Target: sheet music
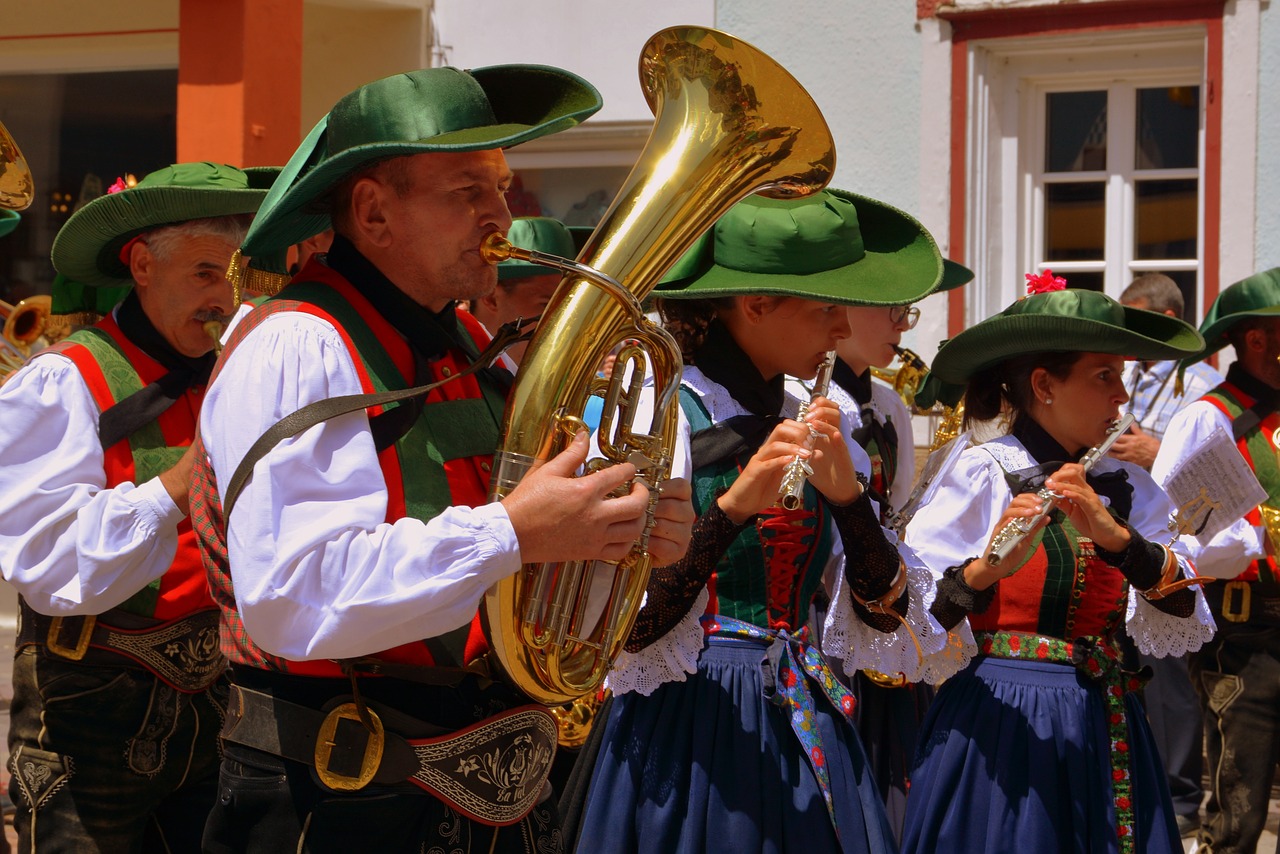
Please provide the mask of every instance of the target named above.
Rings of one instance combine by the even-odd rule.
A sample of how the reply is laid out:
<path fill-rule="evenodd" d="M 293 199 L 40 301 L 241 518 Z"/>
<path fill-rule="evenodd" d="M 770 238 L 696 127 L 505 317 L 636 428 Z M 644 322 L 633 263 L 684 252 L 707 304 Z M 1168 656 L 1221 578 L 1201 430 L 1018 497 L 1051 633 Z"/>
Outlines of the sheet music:
<path fill-rule="evenodd" d="M 1194 535 L 1202 542 L 1207 541 L 1242 517 L 1268 497 L 1235 443 L 1223 428 L 1218 427 L 1205 442 L 1175 468 L 1163 486 L 1175 505 L 1180 508 L 1178 523 L 1182 533 Z"/>

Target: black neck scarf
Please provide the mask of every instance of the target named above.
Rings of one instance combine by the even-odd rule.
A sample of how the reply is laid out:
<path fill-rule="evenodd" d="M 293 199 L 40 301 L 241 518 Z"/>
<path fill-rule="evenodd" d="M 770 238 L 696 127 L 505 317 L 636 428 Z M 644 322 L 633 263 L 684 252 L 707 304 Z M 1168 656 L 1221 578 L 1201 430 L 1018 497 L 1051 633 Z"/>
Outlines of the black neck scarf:
<path fill-rule="evenodd" d="M 691 438 L 691 457 L 694 468 L 701 468 L 758 448 L 782 419 L 780 413 L 785 397 L 783 374 L 768 380 L 763 378 L 747 354 L 739 347 L 723 324 L 716 320 L 709 326 L 705 339 L 694 355 L 695 364 L 707 378 L 723 386 L 750 414 L 734 416 L 694 433 Z"/>
<path fill-rule="evenodd" d="M 433 313 L 409 297 L 341 235 L 336 235 L 324 261 L 333 269 L 356 286 L 381 317 L 406 339 L 414 356 L 415 376 L 406 379 L 412 386 L 428 382 L 428 363 L 441 357 L 451 348 L 459 349 L 471 362 L 480 356 L 475 344 L 462 329 L 456 315 L 455 302 L 449 301 L 442 310 Z M 423 410 L 424 399 L 416 398 L 388 409 L 370 420 L 376 447 L 381 451 L 407 434 Z M 477 371 L 477 379 L 484 378 L 505 396 L 512 383 L 512 375 L 503 369 L 490 367 Z"/>
<path fill-rule="evenodd" d="M 1014 494 L 1039 491 L 1044 485 L 1044 481 L 1058 470 L 1067 461 L 1078 461 L 1088 449 L 1083 448 L 1071 454 L 1038 424 L 1029 418 L 1021 418 L 1012 435 L 1020 441 L 1038 465 L 1007 474 L 1007 479 Z M 1133 490 L 1125 470 L 1119 469 L 1113 472 L 1103 473 L 1091 472 L 1086 475 L 1086 481 L 1095 492 L 1109 499 L 1111 508 L 1115 515 L 1122 519 L 1127 519 L 1132 509 Z"/>
<path fill-rule="evenodd" d="M 190 389 L 207 385 L 216 357 L 212 351 L 199 357 L 188 357 L 178 352 L 155 327 L 144 311 L 135 291 L 130 291 L 116 312 L 116 321 L 126 339 L 167 370 L 165 375 L 110 407 L 100 415 L 98 432 L 101 446 L 106 449 L 157 419 Z"/>

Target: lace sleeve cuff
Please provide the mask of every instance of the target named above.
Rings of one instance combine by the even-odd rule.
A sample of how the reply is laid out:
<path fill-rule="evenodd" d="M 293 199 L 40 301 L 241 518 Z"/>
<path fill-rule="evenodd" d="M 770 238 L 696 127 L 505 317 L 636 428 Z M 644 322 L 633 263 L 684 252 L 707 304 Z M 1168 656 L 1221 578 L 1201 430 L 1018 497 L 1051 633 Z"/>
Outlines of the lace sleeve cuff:
<path fill-rule="evenodd" d="M 682 682 L 697 671 L 697 663 L 705 641 L 700 619 L 709 601 L 709 592 L 704 588 L 695 600 L 692 607 L 673 629 L 636 653 L 623 652 L 616 660 L 604 685 L 618 695 L 633 692 L 648 696 L 661 685 L 670 682 Z"/>
<path fill-rule="evenodd" d="M 1126 618 L 1126 630 L 1141 653 L 1156 657 L 1177 656 L 1197 650 L 1215 634 L 1216 625 L 1201 589 L 1189 587 L 1161 600 L 1150 601 L 1136 588 L 1130 587 Z M 1184 594 L 1191 596 L 1191 607 L 1180 616 L 1158 606 Z M 1197 575 L 1188 560 L 1176 555 L 1181 573 L 1190 579 Z"/>
<path fill-rule="evenodd" d="M 832 602 L 824 626 L 823 651 L 833 657 L 842 659 L 845 672 L 851 675 L 862 669 L 874 669 L 890 675 L 902 674 L 908 681 L 937 683 L 965 667 L 975 650 L 974 640 L 967 622 L 962 621 L 950 632 L 929 614 L 936 592 L 932 575 L 909 547 L 898 543 L 907 578 L 905 624 L 899 623 L 893 632 L 882 632 L 868 625 L 857 613 L 846 573 L 838 573 Z"/>
<path fill-rule="evenodd" d="M 964 569 L 977 558 L 973 557 L 958 566 L 948 568 L 937 582 L 937 597 L 931 609 L 931 613 L 943 627 L 950 629 L 957 625 L 971 613 L 984 613 L 993 600 L 998 583 L 982 591 L 974 589 L 964 579 Z"/>

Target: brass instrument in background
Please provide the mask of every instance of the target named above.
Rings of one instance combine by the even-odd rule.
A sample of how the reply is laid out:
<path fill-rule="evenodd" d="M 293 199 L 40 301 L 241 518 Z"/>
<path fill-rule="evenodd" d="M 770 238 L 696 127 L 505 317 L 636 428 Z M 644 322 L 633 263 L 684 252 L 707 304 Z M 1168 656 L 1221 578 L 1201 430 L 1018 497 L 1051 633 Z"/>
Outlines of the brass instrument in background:
<path fill-rule="evenodd" d="M 708 28 L 678 27 L 658 32 L 643 48 L 639 68 L 641 85 L 656 118 L 650 138 L 625 183 L 578 257 L 595 272 L 585 276 L 580 268 L 566 276 L 545 310 L 509 396 L 491 486 L 492 501 L 507 496 L 534 464 L 560 452 L 583 423 L 581 417 L 590 395 L 605 398 L 598 443 L 603 457 L 588 468 L 633 461 L 645 483 L 654 484 L 668 477 L 677 424 L 676 396 L 681 370 L 680 352 L 670 335 L 647 319 L 640 305 L 665 272 L 731 205 L 754 192 L 787 199 L 812 195 L 827 184 L 835 167 L 834 143 L 822 114 L 800 84 L 766 54 L 728 35 Z M 487 591 L 480 610 L 494 657 L 510 680 L 533 699 L 554 706 L 597 691 L 628 636 L 639 610 L 650 569 L 646 534 L 616 566 L 585 561 L 528 565 Z M 636 425 L 637 405 L 647 371 L 653 373 L 654 415 L 647 425 Z M 482 249 L 490 262 L 532 256 L 502 241 Z M 624 340 L 610 378 L 597 378 L 597 369 L 606 355 Z M 606 573 L 607 591 L 590 586 L 596 567 Z"/>
<path fill-rule="evenodd" d="M 929 370 L 927 365 L 914 351 L 897 345 L 892 345 L 901 364 L 897 369 L 880 368 L 875 366 L 871 367 L 872 375 L 890 385 L 901 398 L 913 414 L 917 412 L 915 405 L 915 395 L 924 376 Z"/>
<path fill-rule="evenodd" d="M 66 336 L 70 331 L 70 326 L 64 319 L 50 316 L 51 297 L 47 295 L 38 295 L 20 301 L 16 306 L 0 300 L 0 316 L 3 320 L 3 329 L 0 333 L 0 382 L 20 368 L 31 355 Z"/>
<path fill-rule="evenodd" d="M 2 123 L 0 123 L 0 208 L 17 211 L 25 210 L 34 201 L 35 193 L 31 170 L 16 143 Z"/>
<path fill-rule="evenodd" d="M 896 370 L 884 369 L 872 366 L 872 374 L 893 387 L 913 415 L 926 414 L 939 417 L 933 439 L 929 447 L 930 451 L 936 450 L 959 435 L 963 426 L 964 403 L 962 398 L 954 408 L 939 404 L 930 410 L 921 410 L 916 406 L 915 396 L 924 377 L 929 371 L 928 365 L 915 353 L 909 349 L 894 345 L 894 349 L 902 363 Z"/>

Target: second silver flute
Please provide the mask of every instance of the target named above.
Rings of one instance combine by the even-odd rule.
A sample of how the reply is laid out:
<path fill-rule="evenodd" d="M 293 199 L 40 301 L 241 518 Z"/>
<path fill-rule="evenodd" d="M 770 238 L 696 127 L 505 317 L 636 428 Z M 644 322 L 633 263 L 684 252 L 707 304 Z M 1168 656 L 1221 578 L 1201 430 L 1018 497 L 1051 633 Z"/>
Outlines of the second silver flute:
<path fill-rule="evenodd" d="M 1041 509 L 1035 516 L 1019 518 L 1006 524 L 993 539 L 986 560 L 992 566 L 997 566 L 1022 543 L 1039 522 L 1053 511 L 1063 496 L 1043 486 L 1036 494 L 1041 502 Z M 1089 449 L 1079 461 L 1086 475 L 1107 452 L 1115 442 L 1126 433 L 1135 420 L 1133 414 L 1127 413 L 1113 423 L 1103 441 Z"/>
<path fill-rule="evenodd" d="M 779 503 L 784 509 L 793 510 L 800 508 L 803 503 L 803 490 L 805 482 L 814 473 L 806 458 L 796 455 L 787 467 L 779 491 Z M 811 394 L 810 400 L 801 403 L 796 420 L 803 422 L 813 399 L 820 396 L 826 396 L 834 368 L 836 353 L 833 349 L 827 352 L 823 361 L 818 368 Z M 811 436 L 815 437 L 819 434 L 811 429 Z"/>

